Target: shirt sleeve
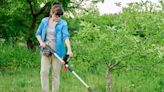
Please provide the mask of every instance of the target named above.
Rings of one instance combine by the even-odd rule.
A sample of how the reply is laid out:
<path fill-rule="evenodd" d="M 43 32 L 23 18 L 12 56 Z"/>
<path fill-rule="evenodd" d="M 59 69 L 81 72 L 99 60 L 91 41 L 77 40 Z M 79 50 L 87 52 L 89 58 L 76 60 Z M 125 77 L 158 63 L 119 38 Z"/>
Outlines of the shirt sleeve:
<path fill-rule="evenodd" d="M 35 36 L 41 35 L 43 27 L 43 20 L 42 20 L 37 30 L 35 35 L 37 35 Z"/>
<path fill-rule="evenodd" d="M 64 42 L 66 40 L 64 39 L 70 38 L 70 35 L 68 31 L 68 27 L 66 22 L 65 22 L 62 29 L 63 37 Z"/>

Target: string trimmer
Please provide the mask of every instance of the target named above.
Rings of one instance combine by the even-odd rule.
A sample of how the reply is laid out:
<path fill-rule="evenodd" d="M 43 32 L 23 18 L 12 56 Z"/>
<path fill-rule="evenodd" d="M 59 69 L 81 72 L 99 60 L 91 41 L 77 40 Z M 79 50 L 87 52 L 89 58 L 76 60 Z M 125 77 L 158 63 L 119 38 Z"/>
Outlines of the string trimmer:
<path fill-rule="evenodd" d="M 52 48 L 51 50 L 51 47 L 47 45 L 46 44 L 46 49 L 56 57 L 57 57 L 62 64 L 64 64 L 67 69 L 75 76 L 76 76 L 77 79 L 87 88 L 89 92 L 93 92 L 93 89 L 84 82 L 75 72 L 68 64 L 68 62 L 69 62 L 71 58 L 70 59 L 69 55 L 67 55 L 63 58 L 65 59 L 60 58 L 55 52 Z"/>

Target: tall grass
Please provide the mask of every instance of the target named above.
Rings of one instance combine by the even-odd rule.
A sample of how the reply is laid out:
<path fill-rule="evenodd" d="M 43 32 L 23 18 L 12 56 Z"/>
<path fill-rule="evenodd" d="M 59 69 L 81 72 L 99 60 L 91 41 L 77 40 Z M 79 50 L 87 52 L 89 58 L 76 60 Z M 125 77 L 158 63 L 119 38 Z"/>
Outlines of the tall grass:
<path fill-rule="evenodd" d="M 38 67 L 40 64 L 39 60 L 40 54 L 39 56 L 38 52 L 35 52 L 26 48 L 25 46 L 17 45 L 18 44 L 12 45 L 8 43 L 6 43 L 0 46 L 0 54 L 1 52 L 0 59 L 0 69 L 3 70 L 13 71 L 13 72 L 21 69 L 24 68 Z"/>

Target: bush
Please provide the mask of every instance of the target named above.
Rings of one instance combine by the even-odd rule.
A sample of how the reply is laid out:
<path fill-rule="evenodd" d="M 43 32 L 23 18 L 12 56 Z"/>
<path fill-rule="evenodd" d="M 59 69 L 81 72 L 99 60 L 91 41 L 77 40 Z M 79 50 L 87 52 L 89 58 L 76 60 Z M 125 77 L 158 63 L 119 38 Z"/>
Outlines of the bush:
<path fill-rule="evenodd" d="M 26 48 L 27 47 L 17 45 L 11 46 L 11 45 L 6 43 L 6 44 L 1 45 L 0 48 L 0 54 L 1 52 L 0 59 L 0 69 L 2 69 L 14 71 L 22 68 L 26 68 L 37 67 L 39 66 L 39 62 L 38 60 L 39 56 L 38 53 L 34 52 L 33 51 Z"/>

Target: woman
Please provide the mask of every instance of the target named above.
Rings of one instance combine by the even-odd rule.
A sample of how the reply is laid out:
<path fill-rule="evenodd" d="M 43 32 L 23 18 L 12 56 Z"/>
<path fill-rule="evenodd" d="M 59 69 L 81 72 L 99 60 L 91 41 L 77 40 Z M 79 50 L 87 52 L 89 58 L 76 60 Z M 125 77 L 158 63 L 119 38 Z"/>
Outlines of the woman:
<path fill-rule="evenodd" d="M 39 25 L 38 29 L 36 33 L 36 37 L 39 42 L 41 47 L 44 48 L 40 51 L 42 52 L 41 57 L 41 72 L 40 70 L 41 79 L 42 91 L 45 92 L 49 92 L 49 71 L 51 64 L 52 66 L 52 92 L 57 92 L 59 88 L 60 80 L 60 64 L 61 64 L 59 60 L 53 55 L 51 55 L 44 49 L 46 45 L 47 44 L 56 51 L 56 52 L 61 58 L 65 55 L 66 51 L 65 46 L 64 48 L 65 43 L 67 48 L 67 53 L 71 58 L 73 55 L 70 44 L 67 23 L 66 21 L 60 18 L 63 14 L 64 13 L 63 9 L 60 4 L 56 3 L 52 5 L 50 11 L 50 17 L 43 18 L 40 25 Z"/>

